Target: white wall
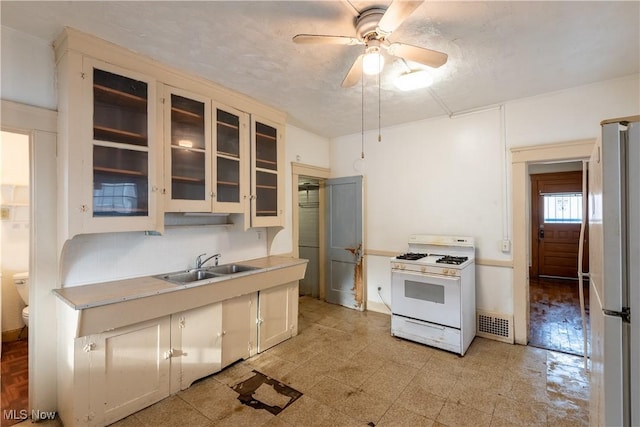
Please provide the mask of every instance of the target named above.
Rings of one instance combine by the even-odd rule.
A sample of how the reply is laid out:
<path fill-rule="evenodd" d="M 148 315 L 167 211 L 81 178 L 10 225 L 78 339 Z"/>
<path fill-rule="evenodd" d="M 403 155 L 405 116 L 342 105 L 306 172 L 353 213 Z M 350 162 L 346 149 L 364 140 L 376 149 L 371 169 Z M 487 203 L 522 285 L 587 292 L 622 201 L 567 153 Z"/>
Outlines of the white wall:
<path fill-rule="evenodd" d="M 0 99 L 13 101 L 54 110 L 57 109 L 57 100 L 55 78 L 55 64 L 53 47 L 47 42 L 5 26 L 1 26 L 1 50 L 0 73 L 2 77 L 0 84 Z"/>
<path fill-rule="evenodd" d="M 503 253 L 499 245 L 502 239 L 511 239 L 510 199 L 510 159 L 507 151 L 512 147 L 552 143 L 597 137 L 601 119 L 640 113 L 639 75 L 627 77 L 506 103 L 503 110 L 498 108 L 454 118 L 442 117 L 382 129 L 382 142 L 377 142 L 377 132 L 365 132 L 365 160 L 361 161 L 361 134 L 338 137 L 332 141 L 331 156 L 332 177 L 363 174 L 365 178 L 365 246 L 367 250 L 402 252 L 406 249 L 407 235 L 414 233 L 468 235 L 476 238 L 476 256 L 484 265 L 476 266 L 477 308 L 507 314 L 513 314 L 512 269 L 501 265 L 512 261 L 511 253 Z M 388 304 L 390 275 L 387 257 L 367 256 L 367 298 L 372 308 L 379 309 L 381 301 L 377 294 L 377 286 L 382 287 L 382 297 Z"/>
<path fill-rule="evenodd" d="M 22 310 L 25 305 L 18 293 L 12 279 L 13 274 L 28 271 L 29 265 L 29 149 L 29 139 L 27 135 L 2 131 L 0 141 L 0 173 L 1 203 L 8 217 L 1 220 L 1 228 L 0 241 L 2 290 L 2 331 L 12 331 L 23 327 Z"/>

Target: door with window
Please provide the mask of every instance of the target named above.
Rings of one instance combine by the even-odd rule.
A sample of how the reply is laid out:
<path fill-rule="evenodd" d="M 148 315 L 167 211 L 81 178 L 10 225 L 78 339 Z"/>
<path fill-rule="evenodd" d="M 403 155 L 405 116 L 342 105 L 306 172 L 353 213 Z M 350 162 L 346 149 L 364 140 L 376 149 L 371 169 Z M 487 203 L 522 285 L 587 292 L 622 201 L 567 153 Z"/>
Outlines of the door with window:
<path fill-rule="evenodd" d="M 537 277 L 544 276 L 548 277 L 577 278 L 578 248 L 581 222 L 584 214 L 582 210 L 582 171 L 566 172 L 531 175 L 532 187 L 532 260 L 530 276 Z M 588 259 L 586 255 L 583 264 L 583 271 L 588 271 Z M 589 242 L 585 234 L 585 245 Z M 589 250 L 585 247 L 585 255 Z"/>

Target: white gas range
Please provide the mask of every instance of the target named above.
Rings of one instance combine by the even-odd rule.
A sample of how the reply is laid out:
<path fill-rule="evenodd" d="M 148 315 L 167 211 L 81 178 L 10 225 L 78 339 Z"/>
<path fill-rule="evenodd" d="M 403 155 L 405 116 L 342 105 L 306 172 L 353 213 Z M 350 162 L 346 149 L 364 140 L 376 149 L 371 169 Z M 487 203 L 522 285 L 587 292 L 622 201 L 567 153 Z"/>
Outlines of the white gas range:
<path fill-rule="evenodd" d="M 411 235 L 409 239 L 408 252 L 391 259 L 391 304 L 392 316 L 391 331 L 392 335 L 404 338 L 464 355 L 475 335 L 475 287 L 474 238 L 468 237 L 421 235 Z"/>

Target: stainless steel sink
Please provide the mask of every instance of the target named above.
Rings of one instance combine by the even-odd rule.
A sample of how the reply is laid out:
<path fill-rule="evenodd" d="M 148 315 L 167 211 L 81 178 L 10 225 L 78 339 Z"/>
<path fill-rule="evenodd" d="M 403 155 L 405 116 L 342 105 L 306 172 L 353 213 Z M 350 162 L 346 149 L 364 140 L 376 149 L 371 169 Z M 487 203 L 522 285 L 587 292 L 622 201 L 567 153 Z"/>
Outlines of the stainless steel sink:
<path fill-rule="evenodd" d="M 184 284 L 198 281 L 218 277 L 221 275 L 207 270 L 192 270 L 190 271 L 173 273 L 156 276 L 161 279 L 171 282 L 180 284 Z"/>
<path fill-rule="evenodd" d="M 236 264 L 224 264 L 226 265 L 221 265 L 213 267 L 208 267 L 205 271 L 211 272 L 218 275 L 226 275 L 255 270 L 259 268 L 244 265 Z"/>
<path fill-rule="evenodd" d="M 203 280 L 215 278 L 258 269 L 259 268 L 238 264 L 226 264 L 212 267 L 159 275 L 155 277 L 172 283 L 182 285 Z"/>

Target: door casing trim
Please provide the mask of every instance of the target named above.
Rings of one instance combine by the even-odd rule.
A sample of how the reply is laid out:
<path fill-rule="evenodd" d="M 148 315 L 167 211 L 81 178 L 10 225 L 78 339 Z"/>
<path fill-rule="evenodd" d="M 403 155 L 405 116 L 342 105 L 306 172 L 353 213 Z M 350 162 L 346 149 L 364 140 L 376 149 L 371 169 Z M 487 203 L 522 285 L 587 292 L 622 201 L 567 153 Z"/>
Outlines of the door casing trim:
<path fill-rule="evenodd" d="M 529 208 L 530 198 L 527 188 L 530 184 L 529 180 L 528 167 L 530 163 L 551 161 L 579 161 L 589 158 L 596 139 L 586 139 L 561 143 L 511 148 L 511 175 L 512 183 L 511 206 L 513 222 L 513 298 L 514 320 L 514 337 L 516 343 L 526 345 L 528 341 L 529 319 L 529 278 L 528 271 L 529 265 L 528 252 L 530 233 Z"/>

